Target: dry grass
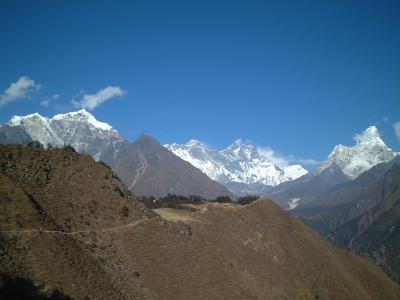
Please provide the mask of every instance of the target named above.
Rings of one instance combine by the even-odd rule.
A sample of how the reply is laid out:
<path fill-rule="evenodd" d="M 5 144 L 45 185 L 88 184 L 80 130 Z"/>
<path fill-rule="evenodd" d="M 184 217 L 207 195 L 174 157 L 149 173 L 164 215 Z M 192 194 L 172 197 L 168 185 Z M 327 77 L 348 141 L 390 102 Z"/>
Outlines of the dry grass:
<path fill-rule="evenodd" d="M 213 203 L 197 206 L 187 205 L 188 210 L 158 209 L 155 213 L 136 201 L 108 168 L 93 161 L 90 157 L 60 150 L 40 151 L 12 146 L 0 146 L 0 272 L 30 280 L 48 294 L 55 289 L 76 299 L 400 299 L 400 289 L 375 266 L 357 256 L 333 248 L 310 229 L 268 200 L 260 200 L 245 206 Z"/>

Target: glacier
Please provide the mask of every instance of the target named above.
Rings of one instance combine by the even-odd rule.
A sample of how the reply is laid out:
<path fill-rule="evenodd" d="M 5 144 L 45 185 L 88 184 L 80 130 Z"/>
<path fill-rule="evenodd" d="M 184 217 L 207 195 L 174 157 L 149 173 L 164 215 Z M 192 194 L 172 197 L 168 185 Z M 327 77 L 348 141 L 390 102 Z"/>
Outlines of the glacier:
<path fill-rule="evenodd" d="M 203 143 L 197 140 L 191 140 L 185 144 L 178 144 L 176 143 L 163 145 L 176 155 L 190 163 L 201 170 L 211 178 L 223 184 L 232 189 L 232 183 L 239 183 L 253 186 L 259 184 L 266 186 L 275 186 L 283 182 L 296 179 L 304 175 L 308 172 L 305 168 L 300 165 L 278 165 L 273 162 L 256 147 L 252 145 L 244 143 L 242 140 L 238 139 L 227 148 L 219 151 L 210 149 Z"/>
<path fill-rule="evenodd" d="M 64 114 L 58 114 L 50 118 L 44 117 L 37 113 L 24 116 L 13 116 L 5 125 L 12 128 L 19 128 L 25 132 L 31 139 L 38 141 L 45 146 L 62 147 L 60 146 L 69 145 L 79 152 L 89 154 L 94 157 L 97 161 L 102 160 L 108 163 L 115 159 L 119 152 L 129 143 L 114 129 L 109 124 L 98 121 L 93 115 L 84 109 L 77 111 Z"/>

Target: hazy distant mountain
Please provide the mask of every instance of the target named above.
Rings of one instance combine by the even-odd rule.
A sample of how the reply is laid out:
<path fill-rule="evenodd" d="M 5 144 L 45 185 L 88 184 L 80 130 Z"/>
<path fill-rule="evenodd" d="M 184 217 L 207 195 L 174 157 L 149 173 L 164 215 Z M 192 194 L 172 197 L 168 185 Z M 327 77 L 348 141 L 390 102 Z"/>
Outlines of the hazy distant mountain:
<path fill-rule="evenodd" d="M 108 124 L 96 120 L 93 115 L 83 109 L 79 111 L 65 114 L 56 115 L 50 119 L 42 116 L 37 113 L 25 116 L 14 116 L 4 125 L 0 129 L 0 143 L 16 144 L 20 143 L 24 144 L 29 140 L 36 140 L 46 146 L 49 144 L 55 147 L 59 147 L 65 145 L 70 145 L 80 152 L 90 154 L 97 160 L 102 160 L 107 162 L 111 162 L 123 148 L 127 146 L 128 142 L 124 140 L 122 136 Z M 14 133 L 10 136 L 11 129 Z"/>
<path fill-rule="evenodd" d="M 23 128 L 19 127 L 15 127 L 4 124 L 5 125 L 0 125 L 0 144 L 26 144 L 32 141 L 31 137 Z"/>
<path fill-rule="evenodd" d="M 167 208 L 153 210 L 139 202 L 127 189 L 110 169 L 86 155 L 72 152 L 67 149 L 39 150 L 32 148 L 0 145 L 0 258 L 0 299 L 9 299 L 235 299 L 381 299 L 400 299 L 400 288 L 372 264 L 349 252 L 341 251 L 330 245 L 312 230 L 268 200 L 259 200 L 247 205 L 208 203 L 176 209 Z"/>
<path fill-rule="evenodd" d="M 239 195 L 250 194 L 262 194 L 271 187 L 283 182 L 295 179 L 307 173 L 305 169 L 299 165 L 279 166 L 275 164 L 267 156 L 262 154 L 256 147 L 244 143 L 240 140 L 236 141 L 226 149 L 219 151 L 208 149 L 206 145 L 196 140 L 192 140 L 187 143 L 182 145 L 178 144 L 168 144 L 164 146 L 175 154 L 201 170 L 211 178 L 225 185 L 229 189 Z"/>
<path fill-rule="evenodd" d="M 400 248 L 400 186 L 400 156 L 385 145 L 375 127 L 370 127 L 356 137 L 356 146 L 348 147 L 342 145 L 336 146 L 330 155 L 317 169 L 294 181 L 281 184 L 273 189 L 269 196 L 286 209 L 292 209 L 292 213 L 300 218 L 307 224 L 323 235 L 329 236 L 330 240 L 341 247 L 350 248 L 371 260 L 379 266 L 393 279 L 400 283 L 400 261 L 398 255 Z"/>
<path fill-rule="evenodd" d="M 137 195 L 152 196 L 166 196 L 168 193 L 187 196 L 192 195 L 198 195 L 208 199 L 213 199 L 219 196 L 228 196 L 235 199 L 235 196 L 224 187 L 211 179 L 205 174 L 187 162 L 183 160 L 162 146 L 154 139 L 143 134 L 138 140 L 128 146 L 125 150 L 121 152 L 117 159 L 112 163 L 112 167 L 131 191 Z"/>
<path fill-rule="evenodd" d="M 348 221 L 339 227 L 329 235 L 331 241 L 341 247 L 351 248 L 361 255 L 365 256 L 373 261 L 385 271 L 391 278 L 400 284 L 400 173 L 400 160 L 397 160 L 379 182 L 368 189 L 365 189 L 362 194 L 350 203 L 345 206 L 339 208 L 335 213 L 323 217 L 334 220 L 340 218 Z"/>
<path fill-rule="evenodd" d="M 400 155 L 386 163 L 382 163 L 375 166 L 363 173 L 354 180 L 335 186 L 324 193 L 312 202 L 301 206 L 293 210 L 293 213 L 302 218 L 308 224 L 323 235 L 327 235 L 346 223 L 368 211 L 382 200 L 383 194 L 383 181 L 388 171 L 396 164 L 400 164 Z M 376 188 L 381 184 L 382 188 Z"/>
<path fill-rule="evenodd" d="M 356 144 L 350 147 L 349 146 L 337 145 L 323 163 L 313 171 L 293 181 L 280 184 L 267 193 L 268 196 L 285 208 L 290 209 L 307 205 L 319 206 L 324 198 L 324 193 L 336 186 L 355 179 L 361 174 L 376 165 L 381 163 L 388 162 L 395 158 L 398 154 L 387 147 L 381 138 L 376 127 L 371 126 L 361 134 L 355 136 Z"/>

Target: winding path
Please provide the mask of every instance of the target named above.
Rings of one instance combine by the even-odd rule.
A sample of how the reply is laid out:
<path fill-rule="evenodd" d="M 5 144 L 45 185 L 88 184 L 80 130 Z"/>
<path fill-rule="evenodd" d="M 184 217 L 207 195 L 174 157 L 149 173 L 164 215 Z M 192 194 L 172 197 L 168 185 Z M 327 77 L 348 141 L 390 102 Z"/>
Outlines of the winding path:
<path fill-rule="evenodd" d="M 118 231 L 132 227 L 133 227 L 144 221 L 143 219 L 120 226 L 113 227 L 101 229 L 99 230 L 81 230 L 69 232 L 54 230 L 33 229 L 21 230 L 1 230 L 0 233 L 19 234 L 41 233 L 55 234 L 70 235 L 74 235 L 84 233 L 88 233 L 92 232 L 101 233 L 107 232 Z"/>

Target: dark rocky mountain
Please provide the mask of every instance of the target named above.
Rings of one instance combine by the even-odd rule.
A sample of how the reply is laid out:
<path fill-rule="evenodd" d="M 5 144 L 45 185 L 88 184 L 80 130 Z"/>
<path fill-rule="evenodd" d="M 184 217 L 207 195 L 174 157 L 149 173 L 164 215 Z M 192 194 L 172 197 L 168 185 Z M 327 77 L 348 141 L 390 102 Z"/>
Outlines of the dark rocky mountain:
<path fill-rule="evenodd" d="M 396 229 L 400 220 L 400 214 L 398 214 L 398 206 L 400 183 L 400 156 L 389 162 L 380 164 L 363 173 L 354 180 L 333 187 L 322 193 L 316 194 L 311 202 L 291 211 L 295 215 L 302 219 L 302 221 L 340 247 L 350 249 L 370 259 L 379 266 L 393 279 L 400 283 L 400 263 L 397 256 L 400 251 L 400 244 L 396 242 L 400 239 L 400 233 Z"/>
<path fill-rule="evenodd" d="M 242 197 L 252 195 L 265 195 L 274 187 L 266 185 L 262 183 L 251 183 L 247 184 L 245 183 L 237 182 L 231 181 L 233 182 L 224 183 L 224 185 L 227 189 L 231 191 L 237 195 Z"/>
<path fill-rule="evenodd" d="M 354 180 L 334 187 L 322 193 L 315 195 L 312 202 L 293 210 L 292 213 L 302 218 L 305 222 L 323 235 L 327 235 L 349 221 L 363 214 L 380 202 L 381 202 L 385 174 L 396 164 L 400 164 L 400 156 L 389 162 L 380 164 L 363 173 Z"/>
<path fill-rule="evenodd" d="M 341 247 L 346 247 L 352 249 L 361 255 L 368 257 L 384 270 L 392 279 L 400 284 L 400 175 L 400 163 L 398 159 L 390 169 L 378 183 L 366 190 L 353 201 L 343 208 L 339 215 L 349 220 L 330 234 L 329 238 L 333 243 Z"/>
<path fill-rule="evenodd" d="M 204 203 L 197 205 L 186 204 L 181 209 L 163 208 L 153 210 L 147 208 L 134 197 L 107 166 L 95 162 L 90 156 L 74 153 L 71 148 L 48 150 L 17 146 L 0 146 L 0 295 L 15 295 L 18 283 L 18 294 L 44 299 L 52 297 L 78 299 L 400 299 L 400 287 L 386 277 L 376 266 L 354 254 L 336 249 L 299 221 L 268 200 L 259 200 L 247 205 L 228 203 Z"/>
<path fill-rule="evenodd" d="M 144 196 L 165 196 L 168 194 L 174 194 L 186 196 L 193 195 L 197 195 L 207 199 L 213 199 L 219 196 L 228 196 L 234 198 L 236 197 L 224 187 L 218 183 L 212 180 L 202 172 L 187 162 L 178 157 L 161 145 L 154 139 L 148 136 L 142 135 L 139 139 L 130 145 L 125 151 L 121 152 L 117 159 L 112 163 L 112 167 L 129 189 L 137 195 Z"/>
<path fill-rule="evenodd" d="M 303 206 L 312 203 L 319 206 L 318 202 L 326 192 L 334 187 L 349 181 L 349 179 L 336 164 L 332 165 L 332 166 L 318 174 L 311 172 L 295 180 L 283 183 L 271 189 L 266 195 L 272 199 L 281 206 L 286 209 L 294 209 L 300 204 Z"/>

